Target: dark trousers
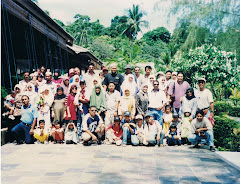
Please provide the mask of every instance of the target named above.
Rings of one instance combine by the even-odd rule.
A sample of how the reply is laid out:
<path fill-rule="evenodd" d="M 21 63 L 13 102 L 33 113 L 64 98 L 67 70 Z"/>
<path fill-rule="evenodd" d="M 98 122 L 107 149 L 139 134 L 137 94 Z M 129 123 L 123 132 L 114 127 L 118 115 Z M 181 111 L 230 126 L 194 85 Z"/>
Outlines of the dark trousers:
<path fill-rule="evenodd" d="M 23 139 L 22 141 L 21 136 L 22 138 L 21 134 L 24 134 L 25 138 L 25 142 L 28 144 L 32 144 L 34 142 L 33 135 L 30 135 L 30 132 L 31 126 L 28 126 L 21 122 L 20 123 L 13 127 L 11 131 L 13 134 L 18 143 L 23 143 Z"/>

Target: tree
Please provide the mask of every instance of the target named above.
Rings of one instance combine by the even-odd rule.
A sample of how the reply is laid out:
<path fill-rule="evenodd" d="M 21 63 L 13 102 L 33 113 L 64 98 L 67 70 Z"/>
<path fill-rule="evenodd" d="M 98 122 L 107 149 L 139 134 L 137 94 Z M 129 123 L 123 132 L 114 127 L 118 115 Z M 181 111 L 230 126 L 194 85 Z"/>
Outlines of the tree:
<path fill-rule="evenodd" d="M 108 35 L 114 38 L 115 38 L 122 35 L 122 34 L 127 27 L 126 23 L 128 19 L 128 17 L 126 16 L 116 16 L 111 20 L 111 24 L 109 28 L 106 29 L 108 29 L 107 34 Z"/>
<path fill-rule="evenodd" d="M 169 43 L 170 38 L 171 34 L 170 33 L 166 28 L 162 27 L 159 27 L 155 29 L 144 34 L 143 37 L 143 38 L 146 42 L 146 43 L 150 45 L 154 45 L 156 42 L 161 40 L 162 41 L 166 43 Z"/>

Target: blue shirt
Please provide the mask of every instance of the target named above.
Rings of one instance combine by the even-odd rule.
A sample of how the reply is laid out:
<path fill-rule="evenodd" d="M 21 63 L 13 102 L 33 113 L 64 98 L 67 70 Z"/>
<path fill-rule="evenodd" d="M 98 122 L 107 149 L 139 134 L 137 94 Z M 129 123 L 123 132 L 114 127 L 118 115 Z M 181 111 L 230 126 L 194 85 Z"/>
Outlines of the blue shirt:
<path fill-rule="evenodd" d="M 93 117 L 90 116 L 90 113 L 89 113 L 84 116 L 82 124 L 83 128 L 82 127 L 83 131 L 85 131 L 89 130 L 90 132 L 94 132 L 99 124 L 103 123 L 102 118 L 97 114 Z"/>
<path fill-rule="evenodd" d="M 124 117 L 121 121 L 122 125 L 122 126 L 126 123 L 127 123 L 125 119 Z M 134 128 L 131 124 L 130 127 L 132 128 L 133 132 L 134 135 L 135 133 L 136 130 L 135 129 L 135 126 Z M 128 123 L 134 123 L 135 125 L 134 121 L 130 120 Z"/>
<path fill-rule="evenodd" d="M 21 108 L 21 122 L 28 124 L 32 124 L 34 119 L 37 118 L 38 118 L 38 113 L 36 107 L 31 105 L 31 103 L 27 108 L 23 105 Z"/>

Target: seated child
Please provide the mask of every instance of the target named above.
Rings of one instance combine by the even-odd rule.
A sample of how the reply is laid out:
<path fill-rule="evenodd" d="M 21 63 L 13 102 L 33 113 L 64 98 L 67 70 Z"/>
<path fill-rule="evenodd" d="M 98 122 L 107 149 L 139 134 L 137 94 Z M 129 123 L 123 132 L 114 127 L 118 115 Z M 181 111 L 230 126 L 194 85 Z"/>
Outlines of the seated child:
<path fill-rule="evenodd" d="M 43 120 L 39 120 L 39 128 L 35 129 L 34 132 L 34 138 L 37 139 L 38 144 L 39 143 L 45 144 L 43 143 L 47 144 L 48 142 L 48 138 L 49 136 L 48 131 L 47 133 L 45 129 L 44 131 L 45 125 L 45 121 Z"/>
<path fill-rule="evenodd" d="M 56 121 L 54 124 L 54 126 L 53 126 L 51 131 L 52 137 L 54 141 L 54 143 L 61 143 L 59 144 L 63 143 L 64 137 L 64 130 L 61 126 L 59 122 L 60 121 Z"/>
<path fill-rule="evenodd" d="M 185 109 L 184 116 L 182 119 L 181 135 L 182 141 L 183 144 L 188 142 L 188 141 L 187 137 L 190 135 L 191 123 L 190 118 L 191 112 L 190 114 L 190 109 Z"/>
<path fill-rule="evenodd" d="M 176 125 L 177 129 L 179 132 L 180 135 L 181 133 L 181 129 L 182 123 L 179 119 L 179 115 L 177 113 L 173 113 L 172 117 L 172 121 L 170 125 L 171 127 L 172 123 L 174 125 Z"/>
<path fill-rule="evenodd" d="M 106 134 L 106 138 L 107 140 L 110 144 L 115 143 L 116 143 L 117 146 L 120 146 L 122 144 L 122 140 L 123 130 L 121 124 L 120 126 L 120 122 L 121 122 L 119 117 L 117 116 L 115 117 L 114 118 L 114 124 L 110 125 L 107 130 Z"/>
<path fill-rule="evenodd" d="M 166 137 L 167 141 L 167 144 L 170 146 L 174 146 L 176 145 L 181 146 L 181 140 L 180 135 L 177 130 L 177 126 L 173 124 L 171 125 L 170 126 L 169 130 L 167 134 L 167 139 Z"/>
<path fill-rule="evenodd" d="M 9 111 L 6 112 L 2 114 L 4 117 L 8 115 L 10 116 L 8 118 L 13 120 L 16 118 L 13 116 L 14 108 L 14 103 L 16 95 L 17 94 L 16 91 L 12 91 L 11 94 L 7 95 L 5 98 L 4 104 L 5 106 Z"/>
<path fill-rule="evenodd" d="M 165 108 L 165 113 L 163 115 L 163 129 L 167 136 L 167 133 L 169 129 L 171 121 L 172 123 L 172 119 L 171 106 L 170 105 L 166 105 Z"/>
<path fill-rule="evenodd" d="M 65 143 L 68 144 L 77 144 L 77 129 L 75 125 L 72 120 L 68 123 L 68 124 L 65 131 Z"/>

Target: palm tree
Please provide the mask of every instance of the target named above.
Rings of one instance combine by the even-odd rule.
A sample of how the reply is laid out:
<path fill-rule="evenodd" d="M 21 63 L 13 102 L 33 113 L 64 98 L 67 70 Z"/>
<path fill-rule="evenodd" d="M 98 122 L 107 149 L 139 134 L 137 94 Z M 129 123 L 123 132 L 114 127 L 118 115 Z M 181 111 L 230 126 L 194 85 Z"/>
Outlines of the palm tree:
<path fill-rule="evenodd" d="M 139 5 L 133 5 L 132 9 L 129 9 L 128 12 L 128 18 L 126 23 L 125 21 L 125 24 L 127 27 L 123 32 L 122 34 L 126 35 L 131 41 L 135 39 L 136 39 L 138 32 L 141 32 L 141 28 L 139 27 L 145 27 L 147 28 L 149 24 L 148 21 L 142 20 L 142 17 L 147 14 L 145 12 L 140 10 L 139 7 Z"/>

